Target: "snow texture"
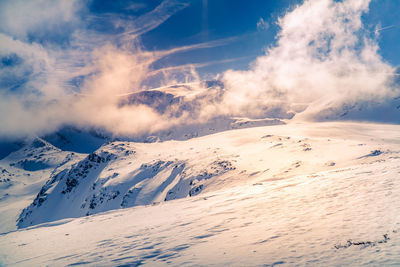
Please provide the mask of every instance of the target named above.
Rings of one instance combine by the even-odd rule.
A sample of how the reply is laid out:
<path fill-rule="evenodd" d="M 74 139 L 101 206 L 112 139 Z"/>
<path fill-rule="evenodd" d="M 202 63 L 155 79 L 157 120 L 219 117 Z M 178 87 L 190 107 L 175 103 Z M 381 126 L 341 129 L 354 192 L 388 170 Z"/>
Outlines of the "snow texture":
<path fill-rule="evenodd" d="M 2 192 L 17 192 L 18 183 L 37 172 L 47 173 L 48 180 L 39 179 L 42 187 L 36 189 L 39 194 L 30 196 L 31 204 L 25 199 L 26 208 L 21 214 L 18 222 L 19 230 L 8 230 L 0 236 L 0 262 L 5 265 L 20 266 L 64 266 L 68 265 L 111 266 L 131 265 L 214 266 L 308 266 L 367 265 L 371 266 L 396 265 L 400 262 L 399 252 L 400 244 L 400 184 L 398 178 L 400 171 L 400 126 L 392 125 L 340 122 L 324 123 L 301 123 L 233 130 L 184 141 L 169 141 L 157 143 L 112 142 L 87 155 L 61 151 L 42 140 L 10 155 L 1 161 L 3 179 L 9 176 L 12 182 L 3 182 Z M 48 169 L 24 170 L 20 154 L 32 153 L 31 160 L 43 152 L 40 162 L 56 167 L 50 173 Z M 9 198 L 1 197 L 1 218 L 7 218 L 4 208 Z"/>

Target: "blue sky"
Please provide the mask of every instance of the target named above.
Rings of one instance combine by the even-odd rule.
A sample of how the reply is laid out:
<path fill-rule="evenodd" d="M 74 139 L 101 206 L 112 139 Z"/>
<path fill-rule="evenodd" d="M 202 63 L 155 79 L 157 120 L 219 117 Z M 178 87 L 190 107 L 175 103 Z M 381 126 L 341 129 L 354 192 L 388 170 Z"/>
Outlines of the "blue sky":
<path fill-rule="evenodd" d="M 369 27 L 373 29 L 375 25 L 380 25 L 380 28 L 387 28 L 380 31 L 379 43 L 380 47 L 380 52 L 384 59 L 391 63 L 392 65 L 399 66 L 400 64 L 400 52 L 399 48 L 400 40 L 400 19 L 399 15 L 400 11 L 400 2 L 395 0 L 373 0 L 370 5 L 370 12 L 364 16 L 364 21 Z"/>
<path fill-rule="evenodd" d="M 223 46 L 186 52 L 175 55 L 162 60 L 161 65 L 197 63 L 217 61 L 215 63 L 198 70 L 203 74 L 214 74 L 230 68 L 237 69 L 248 69 L 248 64 L 264 53 L 266 48 L 274 45 L 279 28 L 277 24 L 277 19 L 304 1 L 296 0 L 283 0 L 277 1 L 253 0 L 249 1 L 237 0 L 194 0 L 188 1 L 189 5 L 172 16 L 156 28 L 142 35 L 141 42 L 146 49 L 153 50 L 167 49 L 180 46 L 228 38 L 235 38 Z M 373 34 L 376 28 L 380 29 L 378 39 L 381 50 L 379 52 L 385 60 L 396 66 L 400 64 L 400 53 L 398 47 L 400 40 L 400 27 L 399 22 L 400 2 L 395 0 L 373 0 L 370 5 L 370 11 L 363 16 L 364 28 Z M 92 12 L 101 14 L 113 12 L 123 15 L 130 14 L 139 15 L 149 11 L 162 2 L 160 1 L 104 1 L 97 0 L 92 2 L 89 6 Z M 126 6 L 136 3 L 137 9 L 133 10 L 126 10 Z M 264 21 L 264 27 L 257 26 L 261 19 Z"/>
<path fill-rule="evenodd" d="M 261 1 L 257 0 L 242 2 L 244 1 L 214 0 L 199 0 L 191 2 L 189 6 L 172 17 L 156 29 L 142 36 L 143 43 L 146 47 L 159 49 L 163 49 L 178 46 L 227 38 L 236 37 L 224 46 L 190 52 L 180 57 L 176 55 L 176 60 L 183 62 L 188 60 L 194 63 L 205 61 L 214 61 L 231 59 L 235 61 L 224 63 L 219 63 L 208 67 L 202 71 L 214 73 L 229 68 L 246 69 L 248 64 L 258 56 L 264 53 L 265 48 L 273 43 L 278 29 L 276 23 L 276 19 L 297 2 L 293 0 L 275 1 Z M 261 18 L 265 21 L 265 27 L 256 27 Z"/>
<path fill-rule="evenodd" d="M 205 78 L 209 78 L 228 69 L 248 69 L 249 64 L 264 53 L 267 48 L 275 45 L 280 28 L 277 24 L 278 18 L 302 4 L 303 0 L 281 0 L 277 1 L 253 0 L 249 1 L 239 0 L 177 0 L 169 2 L 182 3 L 183 6 L 170 13 L 167 18 L 150 30 L 146 29 L 136 40 L 144 50 L 155 51 L 168 49 L 218 40 L 224 40 L 224 44 L 201 49 L 193 49 L 179 53 L 175 53 L 156 61 L 151 67 L 158 68 L 177 65 L 206 63 L 206 65 L 198 66 L 197 71 Z M 10 15 L 10 19 L 0 27 L 1 32 L 8 34 L 14 38 L 25 40 L 29 43 L 39 43 L 45 47 L 52 46 L 57 46 L 61 49 L 70 48 L 73 35 L 76 30 L 92 30 L 106 40 L 112 41 L 117 35 L 126 30 L 125 26 L 117 27 L 114 22 L 119 19 L 124 23 L 131 21 L 152 11 L 164 1 L 160 0 L 118 0 L 114 1 L 94 0 L 78 1 L 75 5 L 73 19 L 56 20 L 50 16 L 49 21 L 42 20 L 36 28 L 26 29 L 26 36 L 21 36 L 22 26 L 11 26 L 13 13 L 17 13 L 19 6 L 13 8 L 12 1 L 5 1 L 0 5 L 3 9 L 3 15 Z M 385 60 L 394 66 L 400 65 L 400 53 L 398 47 L 400 40 L 400 26 L 398 20 L 398 14 L 400 10 L 400 2 L 395 0 L 371 0 L 369 12 L 363 15 L 364 29 L 373 35 L 378 30 L 379 34 L 377 38 L 380 48 L 378 52 Z M 27 5 L 26 10 L 21 11 L 17 16 L 33 16 Z M 9 63 L 13 56 L 2 57 L 3 64 Z M 40 3 L 34 7 L 46 10 L 45 1 Z M 29 19 L 26 23 L 23 19 L 21 23 L 30 24 Z"/>
<path fill-rule="evenodd" d="M 278 30 L 276 23 L 277 19 L 299 2 L 298 0 L 265 1 L 259 0 L 246 1 L 230 0 L 194 0 L 192 1 L 180 1 L 188 4 L 187 6 L 173 15 L 157 27 L 140 36 L 140 42 L 146 50 L 162 50 L 176 47 L 232 38 L 225 45 L 204 49 L 175 54 L 158 62 L 156 66 L 163 66 L 179 64 L 214 62 L 215 63 L 199 69 L 200 73 L 209 77 L 229 68 L 240 69 L 246 69 L 249 63 L 264 53 L 265 48 L 273 44 Z M 161 4 L 162 0 L 142 1 L 110 1 L 94 0 L 88 2 L 87 8 L 81 16 L 95 15 L 106 16 L 89 26 L 97 30 L 114 34 L 118 33 L 120 29 L 114 27 L 108 16 L 112 13 L 112 17 L 139 16 L 149 12 Z M 260 25 L 260 18 L 265 22 Z"/>
<path fill-rule="evenodd" d="M 52 132 L 65 125 L 89 126 L 132 134 L 163 130 L 182 123 L 191 124 L 218 116 L 261 118 L 272 116 L 290 117 L 294 114 L 302 114 L 309 119 L 327 109 L 331 111 L 361 103 L 384 102 L 399 95 L 400 27 L 398 20 L 400 1 L 394 0 L 196 0 L 119 0 L 112 1 L 94 0 L 1 0 L 0 5 L 0 126 L 0 136 L 19 136 Z M 190 116 L 175 118 L 173 113 L 159 114 L 154 110 L 137 106 L 121 109 L 118 100 L 126 94 L 178 83 L 217 78 L 224 82 L 224 96 L 216 102 L 199 104 Z"/>

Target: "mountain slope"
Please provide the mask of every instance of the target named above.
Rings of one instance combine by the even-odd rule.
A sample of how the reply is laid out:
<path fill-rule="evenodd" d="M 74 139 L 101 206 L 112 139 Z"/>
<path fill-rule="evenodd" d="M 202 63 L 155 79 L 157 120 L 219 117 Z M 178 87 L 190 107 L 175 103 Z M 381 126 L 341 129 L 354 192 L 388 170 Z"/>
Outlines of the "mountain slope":
<path fill-rule="evenodd" d="M 97 151 L 88 155 L 85 159 L 70 166 L 53 173 L 29 207 L 23 211 L 18 221 L 18 226 L 22 227 L 72 217 L 79 217 L 113 209 L 124 208 L 139 205 L 145 205 L 173 199 L 196 195 L 201 192 L 211 178 L 223 175 L 235 169 L 229 160 L 216 160 L 215 156 L 198 161 L 194 164 L 188 156 L 179 159 L 164 155 L 157 158 L 155 155 L 146 155 L 144 147 L 137 144 L 140 155 L 136 153 L 134 143 L 124 142 L 114 142 L 104 146 Z M 156 160 L 149 160 L 154 156 Z"/>
<path fill-rule="evenodd" d="M 16 228 L 16 221 L 23 208 L 30 204 L 43 185 L 52 173 L 56 172 L 60 169 L 66 168 L 75 161 L 81 159 L 81 154 L 63 151 L 57 148 L 40 138 L 31 139 L 26 141 L 19 150 L 13 152 L 0 161 L 0 215 L 1 221 L 0 228 L 0 232 L 10 231 Z"/>
<path fill-rule="evenodd" d="M 196 195 L 203 191 L 213 191 L 232 184 L 245 183 L 260 176 L 270 179 L 278 179 L 299 174 L 346 166 L 366 155 L 373 153 L 380 154 L 386 150 L 382 145 L 358 143 L 350 140 L 310 138 L 297 137 L 287 133 L 285 129 L 301 129 L 306 126 L 275 126 L 231 131 L 184 141 L 172 141 L 157 143 L 110 142 L 80 161 L 54 171 L 33 202 L 20 215 L 18 222 L 19 228 L 66 218 L 83 216 L 120 208 L 151 204 Z M 283 135 L 267 134 L 272 131 L 285 131 Z M 335 150 L 341 148 L 349 152 L 336 154 Z"/>
<path fill-rule="evenodd" d="M 117 160 L 126 151 L 135 151 L 127 157 L 139 168 L 132 168 L 133 172 L 124 178 L 109 178 L 104 185 L 115 179 L 114 187 L 135 180 L 137 187 L 148 192 L 154 187 L 165 188 L 157 177 L 163 173 L 173 181 L 190 165 L 209 164 L 211 158 L 231 162 L 235 169 L 209 179 L 200 195 L 176 200 L 116 210 L 75 219 L 67 219 L 43 224 L 2 235 L 0 239 L 0 262 L 7 265 L 52 265 L 85 264 L 90 266 L 101 265 L 165 265 L 180 266 L 205 265 L 232 266 L 319 265 L 326 266 L 339 265 L 366 265 L 377 266 L 397 264 L 400 260 L 398 253 L 400 246 L 400 210 L 399 201 L 400 183 L 398 177 L 400 170 L 400 126 L 356 123 L 321 123 L 317 124 L 293 124 L 231 131 L 180 142 L 175 141 L 149 144 L 127 143 L 111 143 L 75 165 L 96 161 L 97 170 L 117 171 L 108 169 L 119 166 L 122 171 L 127 160 Z M 148 177 L 144 173 L 152 172 L 155 166 L 155 174 L 144 187 L 140 185 L 139 178 Z M 141 167 L 155 157 L 162 161 Z M 54 189 L 43 203 L 50 202 Z M 70 193 L 80 191 L 80 183 Z M 123 150 L 118 148 L 123 144 L 129 148 Z M 139 202 L 128 202 L 132 204 L 144 204 Z"/>

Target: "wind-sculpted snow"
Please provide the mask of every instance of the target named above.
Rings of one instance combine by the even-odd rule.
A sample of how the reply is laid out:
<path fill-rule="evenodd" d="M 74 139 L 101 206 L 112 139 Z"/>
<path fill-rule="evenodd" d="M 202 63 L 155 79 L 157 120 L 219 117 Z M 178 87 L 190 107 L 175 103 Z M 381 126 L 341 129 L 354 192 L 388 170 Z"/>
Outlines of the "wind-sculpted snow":
<path fill-rule="evenodd" d="M 31 204 L 21 215 L 17 231 L 5 233 L 0 236 L 0 263 L 7 265 L 42 265 L 60 266 L 86 264 L 90 266 L 149 265 L 191 266 L 195 265 L 232 266 L 305 266 L 368 265 L 372 266 L 395 265 L 399 264 L 400 232 L 400 185 L 398 177 L 400 173 L 400 126 L 372 124 L 337 123 L 293 124 L 234 130 L 184 141 L 172 141 L 153 143 L 113 142 L 88 155 L 70 155 L 69 161 L 57 167 Z"/>
<path fill-rule="evenodd" d="M 83 161 L 106 165 L 110 173 L 117 173 L 106 179 L 110 193 L 120 185 L 132 183 L 130 196 L 126 200 L 127 205 L 134 205 L 140 199 L 140 193 L 154 187 L 165 188 L 164 192 L 177 192 L 178 185 L 167 188 L 156 177 L 165 172 L 165 181 L 181 180 L 184 175 L 197 183 L 214 179 L 214 183 L 208 185 L 209 189 L 196 196 L 144 206 L 138 206 L 75 219 L 67 219 L 40 225 L 2 235 L 0 239 L 0 262 L 7 265 L 39 265 L 64 266 L 68 265 L 109 266 L 164 266 L 339 266 L 375 266 L 398 265 L 400 258 L 398 253 L 400 246 L 400 205 L 400 183 L 398 177 L 400 172 L 399 127 L 387 125 L 339 124 L 328 124 L 267 127 L 233 131 L 187 141 L 155 144 L 146 144 L 112 143 L 102 148 L 90 161 L 88 157 Z M 120 161 L 119 172 L 114 157 L 107 163 L 107 155 L 120 156 L 126 151 L 135 151 L 125 158 L 135 166 L 130 176 L 120 177 L 125 165 Z M 160 152 L 161 148 L 165 157 L 170 153 L 171 158 L 134 164 L 140 156 L 144 159 Z M 104 202 L 121 197 L 125 193 L 102 195 L 96 190 L 96 207 L 103 205 L 99 199 L 103 197 Z M 205 155 L 217 155 L 217 159 L 206 165 Z M 187 161 L 170 159 L 177 158 L 186 154 Z M 195 160 L 201 167 L 189 166 Z M 188 172 L 194 172 L 203 169 L 195 177 Z M 143 184 L 150 175 L 153 182 Z M 78 191 L 81 183 L 70 192 Z M 222 172 L 229 176 L 216 176 Z M 120 153 L 112 148 L 119 147 Z M 199 156 L 191 158 L 191 153 Z"/>

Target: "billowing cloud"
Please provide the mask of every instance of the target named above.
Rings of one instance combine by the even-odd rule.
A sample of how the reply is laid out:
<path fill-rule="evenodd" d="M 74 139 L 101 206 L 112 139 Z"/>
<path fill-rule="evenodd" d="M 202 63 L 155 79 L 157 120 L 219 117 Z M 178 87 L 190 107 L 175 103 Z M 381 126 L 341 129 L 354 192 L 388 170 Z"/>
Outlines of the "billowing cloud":
<path fill-rule="evenodd" d="M 363 28 L 361 18 L 362 14 L 368 11 L 369 0 L 346 0 L 342 1 L 324 0 L 308 0 L 278 20 L 281 29 L 276 46 L 269 48 L 264 56 L 258 58 L 249 71 L 227 71 L 223 78 L 229 90 L 225 98 L 225 106 L 229 108 L 229 112 L 239 112 L 263 116 L 263 111 L 269 111 L 278 109 L 283 112 L 291 113 L 311 118 L 321 111 L 347 103 L 353 103 L 357 101 L 382 101 L 386 98 L 392 96 L 397 90 L 392 83 L 395 70 L 392 66 L 382 60 L 378 52 L 379 47 L 373 36 Z"/>
<path fill-rule="evenodd" d="M 60 0 L 56 1 L 42 0 L 33 0 L 31 1 L 17 0 L 11 1 L 0 1 L 0 28 L 1 32 L 24 41 L 34 40 L 37 38 L 46 37 L 47 41 L 56 35 L 62 34 L 65 35 L 66 31 L 70 30 L 75 24 L 79 23 L 79 17 L 76 16 L 76 12 L 83 7 L 81 5 L 84 1 L 70 0 Z"/>

